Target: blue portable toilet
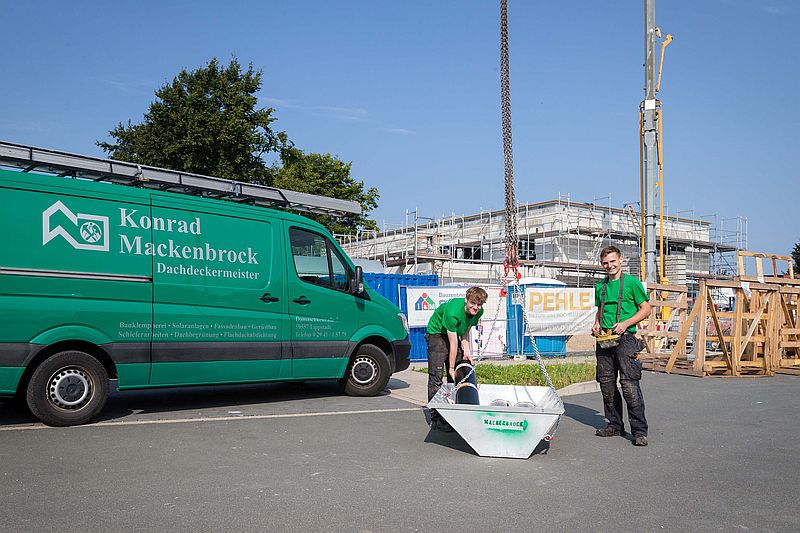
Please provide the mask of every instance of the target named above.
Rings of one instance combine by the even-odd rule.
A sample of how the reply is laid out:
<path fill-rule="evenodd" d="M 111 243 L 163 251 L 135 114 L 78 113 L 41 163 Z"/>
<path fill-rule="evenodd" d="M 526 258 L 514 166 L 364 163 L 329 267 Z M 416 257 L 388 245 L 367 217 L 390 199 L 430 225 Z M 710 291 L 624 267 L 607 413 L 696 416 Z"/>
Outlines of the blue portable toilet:
<path fill-rule="evenodd" d="M 524 318 L 523 305 L 513 303 L 514 296 L 519 290 L 524 293 L 525 287 L 552 287 L 557 288 L 566 287 L 565 283 L 555 279 L 530 277 L 520 279 L 518 288 L 516 284 L 508 286 L 507 311 L 507 339 L 508 353 L 512 355 L 518 355 L 535 356 L 531 337 L 524 334 Z M 538 336 L 534 337 L 540 355 L 556 356 L 566 354 L 567 335 L 559 336 Z"/>

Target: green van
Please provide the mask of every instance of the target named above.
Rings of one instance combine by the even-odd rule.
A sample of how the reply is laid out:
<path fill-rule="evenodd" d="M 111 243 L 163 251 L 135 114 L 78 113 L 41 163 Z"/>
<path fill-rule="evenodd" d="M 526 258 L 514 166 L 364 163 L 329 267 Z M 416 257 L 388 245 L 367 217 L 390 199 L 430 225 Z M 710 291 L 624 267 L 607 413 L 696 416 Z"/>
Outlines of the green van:
<path fill-rule="evenodd" d="M 381 393 L 391 374 L 409 367 L 408 323 L 395 305 L 363 285 L 361 268 L 354 265 L 323 226 L 305 217 L 263 207 L 160 190 L 0 169 L 0 227 L 4 228 L 0 265 L 0 397 L 24 398 L 33 414 L 48 425 L 65 426 L 86 423 L 104 407 L 111 378 L 120 390 L 160 387 L 291 380 L 339 379 L 347 394 L 365 396 Z"/>

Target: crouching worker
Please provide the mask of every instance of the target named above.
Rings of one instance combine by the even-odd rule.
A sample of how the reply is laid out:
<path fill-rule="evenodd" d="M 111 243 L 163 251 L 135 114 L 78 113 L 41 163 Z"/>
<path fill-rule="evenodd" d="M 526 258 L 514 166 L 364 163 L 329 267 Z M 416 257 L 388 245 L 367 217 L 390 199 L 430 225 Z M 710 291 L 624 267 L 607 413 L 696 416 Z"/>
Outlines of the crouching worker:
<path fill-rule="evenodd" d="M 484 311 L 482 307 L 488 296 L 485 290 L 479 287 L 472 287 L 467 290 L 465 298 L 454 298 L 437 307 L 427 326 L 426 339 L 428 347 L 428 402 L 432 399 L 441 387 L 446 372 L 448 382 L 454 383 L 456 365 L 463 360 L 473 364 L 469 335 L 470 328 L 477 325 Z M 431 429 L 446 431 L 453 430 L 444 420 L 439 413 L 434 410 L 431 414 Z"/>
<path fill-rule="evenodd" d="M 600 261 L 608 276 L 595 286 L 595 303 L 598 309 L 592 331 L 598 341 L 596 351 L 597 366 L 596 377 L 601 389 L 605 416 L 609 422 L 607 427 L 596 431 L 597 437 L 625 436 L 622 414 L 622 397 L 626 401 L 634 446 L 647 446 L 648 425 L 645 416 L 645 406 L 640 384 L 642 365 L 638 358 L 639 344 L 635 336 L 636 325 L 651 314 L 651 305 L 641 282 L 635 277 L 623 274 L 621 270 L 621 251 L 613 245 L 601 250 Z M 618 377 L 622 391 L 621 397 L 617 386 Z"/>

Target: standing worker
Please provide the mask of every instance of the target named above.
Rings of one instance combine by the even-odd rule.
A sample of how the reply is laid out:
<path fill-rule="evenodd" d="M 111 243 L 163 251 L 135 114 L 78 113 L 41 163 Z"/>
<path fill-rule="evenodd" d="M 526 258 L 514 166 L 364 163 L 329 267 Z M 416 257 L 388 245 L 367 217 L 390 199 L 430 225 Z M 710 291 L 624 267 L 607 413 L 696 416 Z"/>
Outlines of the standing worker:
<path fill-rule="evenodd" d="M 640 280 L 633 276 L 623 274 L 621 270 L 621 251 L 613 246 L 609 246 L 600 251 L 600 263 L 608 276 L 595 286 L 595 303 L 598 309 L 592 331 L 597 340 L 596 356 L 597 362 L 596 378 L 599 383 L 603 399 L 605 417 L 608 421 L 608 427 L 596 430 L 596 435 L 602 437 L 625 436 L 624 425 L 622 419 L 622 397 L 626 402 L 633 439 L 632 444 L 636 446 L 647 446 L 648 425 L 645 416 L 645 406 L 640 384 L 642 365 L 638 357 L 639 343 L 635 336 L 636 325 L 651 314 L 651 305 Z M 618 377 L 622 390 L 621 396 L 616 384 Z"/>
<path fill-rule="evenodd" d="M 479 287 L 471 287 L 467 290 L 465 298 L 454 298 L 437 307 L 427 326 L 426 338 L 428 349 L 428 402 L 432 399 L 442 386 L 445 368 L 448 382 L 454 382 L 457 363 L 464 360 L 473 365 L 469 335 L 470 328 L 477 325 L 484 311 L 482 307 L 488 296 L 485 290 Z M 431 429 L 447 431 L 453 430 L 435 409 L 431 414 Z"/>

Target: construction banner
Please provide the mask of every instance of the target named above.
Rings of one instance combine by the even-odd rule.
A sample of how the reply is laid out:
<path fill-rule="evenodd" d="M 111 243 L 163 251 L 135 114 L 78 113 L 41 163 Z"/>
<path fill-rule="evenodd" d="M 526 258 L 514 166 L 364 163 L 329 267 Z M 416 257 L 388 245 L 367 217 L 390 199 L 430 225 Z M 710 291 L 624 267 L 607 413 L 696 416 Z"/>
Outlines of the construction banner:
<path fill-rule="evenodd" d="M 551 336 L 589 334 L 593 325 L 597 309 L 594 304 L 594 288 L 529 287 L 525 287 L 525 302 L 527 318 L 527 334 L 535 336 Z"/>
<path fill-rule="evenodd" d="M 500 296 L 500 286 L 482 285 L 489 295 L 483 307 L 484 313 L 478 325 L 470 331 L 472 354 L 480 357 L 501 355 L 506 353 L 507 349 L 506 335 L 507 331 L 507 323 L 506 296 Z M 465 297 L 468 286 L 460 287 L 406 287 L 406 301 L 408 313 L 409 327 L 422 327 L 426 326 L 436 308 L 452 298 L 461 298 Z"/>
<path fill-rule="evenodd" d="M 531 287 L 524 287 L 528 324 L 527 334 L 537 336 L 554 336 L 584 334 L 590 334 L 597 309 L 594 305 L 594 288 Z M 409 327 L 422 327 L 426 326 L 436 308 L 452 298 L 464 298 L 468 286 L 461 287 L 406 287 L 406 298 Z M 496 288 L 487 288 L 490 298 L 484 307 L 485 311 L 481 321 L 487 337 L 495 338 L 500 331 L 505 332 L 505 324 L 498 324 L 507 320 L 505 298 L 496 298 Z M 490 330 L 495 334 L 489 335 Z"/>
<path fill-rule="evenodd" d="M 427 325 L 436 308 L 442 304 L 453 298 L 464 298 L 469 287 L 464 286 L 460 287 L 406 287 L 406 298 L 408 314 L 409 327 L 422 327 Z"/>

